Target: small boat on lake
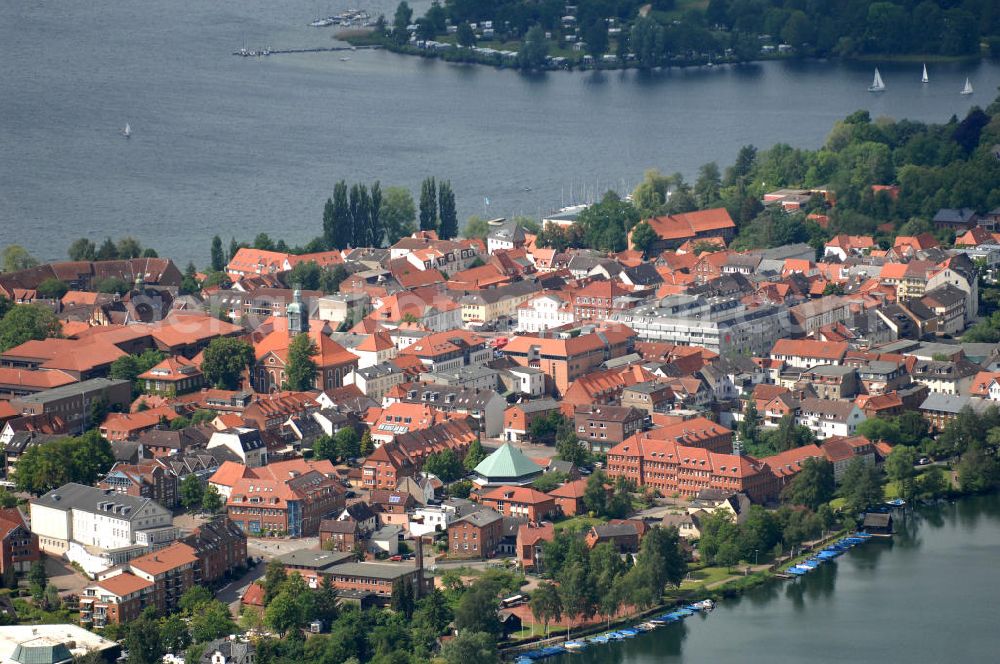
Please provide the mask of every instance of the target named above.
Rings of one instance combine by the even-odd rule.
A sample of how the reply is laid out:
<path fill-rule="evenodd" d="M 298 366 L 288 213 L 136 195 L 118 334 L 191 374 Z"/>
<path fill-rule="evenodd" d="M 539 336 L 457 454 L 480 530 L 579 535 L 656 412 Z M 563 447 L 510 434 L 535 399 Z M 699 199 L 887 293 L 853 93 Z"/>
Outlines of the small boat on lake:
<path fill-rule="evenodd" d="M 963 90 L 959 93 L 962 95 L 970 95 L 974 93 L 974 91 L 969 78 L 967 76 Z"/>
<path fill-rule="evenodd" d="M 926 64 L 924 64 L 923 69 L 921 81 L 924 85 L 925 84 L 929 83 L 929 79 Z"/>
<path fill-rule="evenodd" d="M 868 87 L 869 92 L 879 92 L 884 91 L 886 87 L 883 81 L 878 68 L 876 66 L 874 74 L 873 83 Z"/>
<path fill-rule="evenodd" d="M 121 133 L 127 139 L 129 139 L 131 135 L 132 131 L 128 122 L 125 126 Z"/>

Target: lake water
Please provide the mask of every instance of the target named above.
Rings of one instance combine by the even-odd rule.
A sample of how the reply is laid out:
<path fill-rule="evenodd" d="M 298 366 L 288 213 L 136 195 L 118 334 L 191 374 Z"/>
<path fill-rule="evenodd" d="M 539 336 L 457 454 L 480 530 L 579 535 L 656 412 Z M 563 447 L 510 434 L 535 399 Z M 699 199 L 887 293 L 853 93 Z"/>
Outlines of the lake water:
<path fill-rule="evenodd" d="M 998 635 L 1000 576 L 996 566 L 1000 549 L 1000 496 L 969 498 L 956 503 L 919 510 L 916 515 L 897 524 L 897 533 L 891 541 L 870 541 L 797 580 L 775 582 L 753 590 L 738 599 L 721 601 L 715 611 L 626 641 L 588 649 L 585 653 L 551 660 L 555 664 L 646 664 L 673 662 L 769 664 L 811 662 L 907 662 L 911 664 L 958 662 L 997 662 L 1000 639 Z"/>
<path fill-rule="evenodd" d="M 296 48 L 331 45 L 332 30 L 307 27 L 310 19 L 343 10 L 349 5 L 315 0 L 169 0 L 108 0 L 98 3 L 17 0 L 0 3 L 0 244 L 20 242 L 43 259 L 61 258 L 73 237 L 131 234 L 179 261 L 207 262 L 209 240 L 214 233 L 248 240 L 262 230 L 297 244 L 319 234 L 322 205 L 336 180 L 371 181 L 417 187 L 426 174 L 453 181 L 461 216 L 539 214 L 610 188 L 631 189 L 648 167 L 694 175 L 702 162 L 730 163 L 742 144 L 768 146 L 780 140 L 803 148 L 819 146 L 835 120 L 862 107 L 879 114 L 937 122 L 991 101 L 1000 82 L 1000 64 L 930 65 L 931 85 L 919 84 L 920 64 L 880 66 L 888 91 L 870 95 L 871 65 L 816 62 L 779 62 L 661 72 L 559 72 L 531 75 L 369 51 L 287 55 L 242 59 L 230 54 L 242 45 Z M 395 1 L 357 2 L 362 7 L 391 14 Z M 971 98 L 958 95 L 967 75 L 978 91 Z M 118 133 L 128 121 L 135 133 L 128 142 Z"/>

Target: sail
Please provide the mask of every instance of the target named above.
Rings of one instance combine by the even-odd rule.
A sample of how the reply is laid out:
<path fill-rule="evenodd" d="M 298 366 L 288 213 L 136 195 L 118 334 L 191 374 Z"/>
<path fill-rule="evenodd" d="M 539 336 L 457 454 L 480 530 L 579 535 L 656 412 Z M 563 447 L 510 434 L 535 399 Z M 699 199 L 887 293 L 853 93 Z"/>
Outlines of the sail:
<path fill-rule="evenodd" d="M 870 91 L 880 91 L 885 89 L 885 85 L 882 79 L 878 68 L 876 68 L 872 85 L 869 88 Z"/>
<path fill-rule="evenodd" d="M 968 77 L 967 77 L 964 88 L 960 94 L 967 95 L 972 94 L 974 91 L 970 81 Z"/>
<path fill-rule="evenodd" d="M 926 64 L 924 64 L 923 67 L 923 71 L 921 81 L 923 83 L 928 83 L 929 81 L 928 73 L 927 71 Z"/>

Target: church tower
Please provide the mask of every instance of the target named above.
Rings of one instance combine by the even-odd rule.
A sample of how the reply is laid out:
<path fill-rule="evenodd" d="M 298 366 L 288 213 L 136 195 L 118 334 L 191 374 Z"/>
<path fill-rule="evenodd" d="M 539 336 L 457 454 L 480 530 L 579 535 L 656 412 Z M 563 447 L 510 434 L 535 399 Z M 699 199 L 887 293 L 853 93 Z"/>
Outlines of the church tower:
<path fill-rule="evenodd" d="M 307 333 L 309 330 L 309 321 L 308 308 L 303 305 L 300 290 L 297 286 L 293 292 L 293 301 L 287 306 L 288 327 L 289 335 L 293 337 L 301 333 Z"/>

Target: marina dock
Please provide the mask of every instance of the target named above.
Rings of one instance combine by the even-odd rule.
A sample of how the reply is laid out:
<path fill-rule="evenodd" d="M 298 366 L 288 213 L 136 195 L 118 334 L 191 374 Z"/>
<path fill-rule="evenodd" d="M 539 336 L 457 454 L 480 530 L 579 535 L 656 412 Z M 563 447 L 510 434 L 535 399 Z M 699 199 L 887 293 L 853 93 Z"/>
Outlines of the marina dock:
<path fill-rule="evenodd" d="M 258 49 L 250 49 L 244 48 L 233 52 L 232 55 L 243 57 L 259 57 L 283 54 L 317 53 L 326 52 L 337 52 L 381 49 L 382 47 L 378 45 L 363 45 L 361 46 L 342 46 L 282 49 L 272 49 L 268 48 Z"/>

